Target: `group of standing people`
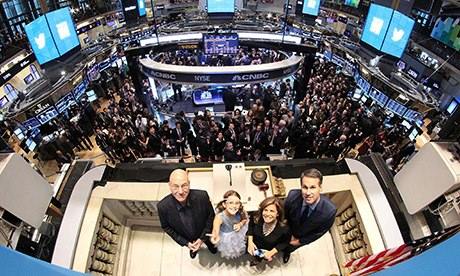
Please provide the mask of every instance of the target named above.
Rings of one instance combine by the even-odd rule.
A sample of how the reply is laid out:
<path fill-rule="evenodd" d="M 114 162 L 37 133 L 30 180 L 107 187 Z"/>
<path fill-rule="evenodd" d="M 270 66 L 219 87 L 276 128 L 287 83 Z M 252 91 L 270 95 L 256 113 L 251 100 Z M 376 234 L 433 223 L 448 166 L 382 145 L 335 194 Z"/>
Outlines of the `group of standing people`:
<path fill-rule="evenodd" d="M 318 239 L 330 229 L 334 221 L 337 209 L 334 204 L 325 196 L 320 194 L 323 177 L 320 171 L 316 169 L 307 169 L 300 175 L 300 189 L 291 190 L 284 202 L 276 197 L 267 197 L 259 205 L 258 211 L 253 214 L 249 214 L 244 210 L 239 193 L 233 190 L 227 191 L 224 195 L 222 201 L 217 204 L 216 214 L 206 191 L 191 189 L 186 170 L 176 169 L 170 174 L 169 185 L 171 193 L 159 202 L 158 208 L 161 225 L 165 232 L 181 246 L 187 246 L 190 251 L 190 256 L 193 260 L 204 243 L 212 254 L 220 253 L 223 258 L 232 259 L 240 257 L 247 252 L 251 257 L 250 266 L 256 265 L 265 260 L 271 262 L 276 255 L 282 255 L 283 263 L 288 263 L 293 251 Z"/>

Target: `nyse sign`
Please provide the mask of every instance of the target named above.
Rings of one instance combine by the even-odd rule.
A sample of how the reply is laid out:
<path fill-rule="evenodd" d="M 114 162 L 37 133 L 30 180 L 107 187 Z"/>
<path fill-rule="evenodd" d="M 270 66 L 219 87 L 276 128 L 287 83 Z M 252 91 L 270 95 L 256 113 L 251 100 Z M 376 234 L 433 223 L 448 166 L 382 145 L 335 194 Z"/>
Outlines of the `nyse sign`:
<path fill-rule="evenodd" d="M 289 67 L 277 68 L 268 71 L 245 73 L 222 73 L 210 71 L 205 73 L 190 73 L 185 67 L 183 72 L 177 72 L 157 71 L 157 69 L 148 68 L 143 66 L 142 70 L 145 74 L 159 80 L 176 83 L 203 84 L 233 84 L 257 82 L 280 79 L 295 73 L 299 69 L 299 64 L 296 64 Z"/>

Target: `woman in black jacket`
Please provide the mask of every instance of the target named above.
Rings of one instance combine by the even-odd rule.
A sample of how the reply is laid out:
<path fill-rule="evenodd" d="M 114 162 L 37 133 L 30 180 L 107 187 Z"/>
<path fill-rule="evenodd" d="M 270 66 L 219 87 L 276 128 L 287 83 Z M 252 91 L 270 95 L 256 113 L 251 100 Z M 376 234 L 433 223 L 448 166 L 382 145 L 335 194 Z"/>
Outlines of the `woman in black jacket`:
<path fill-rule="evenodd" d="M 251 218 L 247 234 L 248 238 L 248 253 L 254 257 L 251 262 L 251 266 L 257 265 L 259 263 L 264 259 L 271 261 L 276 254 L 283 251 L 289 244 L 291 235 L 288 226 L 283 223 L 283 207 L 281 201 L 275 197 L 268 197 L 260 203 L 258 212 Z"/>

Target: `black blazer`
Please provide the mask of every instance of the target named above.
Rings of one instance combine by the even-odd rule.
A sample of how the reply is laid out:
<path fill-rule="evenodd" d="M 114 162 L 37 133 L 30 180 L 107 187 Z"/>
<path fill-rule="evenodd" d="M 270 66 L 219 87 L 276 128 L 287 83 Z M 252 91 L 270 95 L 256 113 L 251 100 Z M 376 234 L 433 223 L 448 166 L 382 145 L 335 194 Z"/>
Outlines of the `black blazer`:
<path fill-rule="evenodd" d="M 263 221 L 256 224 L 253 218 L 251 218 L 249 224 L 247 236 L 253 236 L 253 241 L 258 249 L 273 250 L 271 249 L 276 248 L 278 252 L 284 251 L 284 250 L 289 244 L 291 236 L 289 229 L 286 225 L 280 225 L 278 222 L 274 229 L 268 236 L 264 236 L 263 231 Z"/>
<path fill-rule="evenodd" d="M 293 236 L 299 239 L 302 245 L 308 244 L 316 240 L 326 233 L 330 229 L 334 222 L 337 209 L 335 205 L 331 202 L 329 198 L 323 195 L 320 195 L 320 200 L 313 213 L 309 216 L 307 220 L 299 221 L 299 216 L 302 206 L 303 199 L 300 188 L 290 191 L 284 203 L 285 215 Z"/>
<path fill-rule="evenodd" d="M 179 212 L 177 207 L 179 203 L 177 201 L 171 194 L 168 195 L 159 202 L 157 206 L 161 225 L 164 231 L 180 245 L 185 247 L 190 242 L 192 242 L 199 238 L 204 241 L 207 239 L 206 234 L 211 232 L 213 222 L 215 214 L 207 192 L 202 190 L 197 190 L 191 189 L 187 199 L 187 204 L 190 204 L 193 213 L 193 217 L 195 233 L 191 236 L 187 233 L 180 217 Z"/>

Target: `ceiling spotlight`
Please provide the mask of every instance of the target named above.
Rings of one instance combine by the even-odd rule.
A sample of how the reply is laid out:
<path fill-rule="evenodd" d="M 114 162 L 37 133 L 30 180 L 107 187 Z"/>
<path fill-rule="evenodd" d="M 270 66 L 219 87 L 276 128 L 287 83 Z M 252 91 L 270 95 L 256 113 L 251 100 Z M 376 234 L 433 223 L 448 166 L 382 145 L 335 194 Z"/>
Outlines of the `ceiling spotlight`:
<path fill-rule="evenodd" d="M 66 72 L 65 71 L 61 71 L 61 74 L 62 76 L 66 74 Z"/>

